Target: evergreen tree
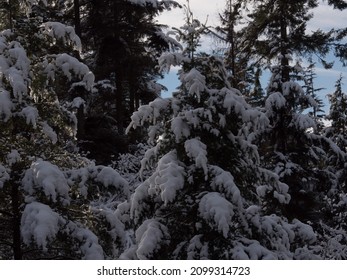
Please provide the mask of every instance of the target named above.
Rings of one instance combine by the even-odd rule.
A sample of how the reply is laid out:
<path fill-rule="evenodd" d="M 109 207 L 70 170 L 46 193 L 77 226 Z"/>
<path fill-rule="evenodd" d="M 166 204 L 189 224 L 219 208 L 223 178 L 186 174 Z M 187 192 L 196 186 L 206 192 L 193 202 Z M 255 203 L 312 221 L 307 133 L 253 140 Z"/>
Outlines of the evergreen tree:
<path fill-rule="evenodd" d="M 85 33 L 85 40 L 90 49 L 93 50 L 93 58 L 95 63 L 92 67 L 96 75 L 98 80 L 109 80 L 109 83 L 113 86 L 114 92 L 109 94 L 108 102 L 110 107 L 108 109 L 109 114 L 117 120 L 118 133 L 123 134 L 123 129 L 126 124 L 126 117 L 130 115 L 141 103 L 146 103 L 154 98 L 160 93 L 161 87 L 153 82 L 159 74 L 155 68 L 156 60 L 162 51 L 169 49 L 170 45 L 166 37 L 162 31 L 162 26 L 156 23 L 154 18 L 163 11 L 172 7 L 178 7 L 177 3 L 173 1 L 138 1 L 126 0 L 106 1 L 90 1 L 86 7 L 88 11 L 87 18 L 88 28 Z"/>
<path fill-rule="evenodd" d="M 252 46 L 248 43 L 246 33 L 241 29 L 245 25 L 244 20 L 248 10 L 246 7 L 246 1 L 240 0 L 226 0 L 226 6 L 223 12 L 220 16 L 221 25 L 216 28 L 217 32 L 217 36 L 226 46 L 223 53 L 225 60 L 226 69 L 232 73 L 230 80 L 232 86 L 239 89 L 247 98 L 247 100 L 255 105 L 261 105 L 264 101 L 264 92 L 260 83 L 260 76 L 262 72 L 256 59 L 252 56 Z"/>
<path fill-rule="evenodd" d="M 75 142 L 77 123 L 76 110 L 83 102 L 82 97 L 74 95 L 77 87 L 83 88 L 87 92 L 92 91 L 94 84 L 94 76 L 86 65 L 68 53 L 74 53 L 73 48 L 80 48 L 80 42 L 72 27 L 56 22 L 41 23 L 40 19 L 23 17 L 16 19 L 15 29 L 2 31 L 0 35 L 0 66 L 2 74 L 0 78 L 0 214 L 0 256 L 5 259 L 92 259 L 115 258 L 126 239 L 114 211 L 119 203 L 126 199 L 129 194 L 128 184 L 112 167 L 98 166 L 77 154 Z"/>
<path fill-rule="evenodd" d="M 325 203 L 324 209 L 321 210 L 326 216 L 325 222 L 322 226 L 321 230 L 329 241 L 327 243 L 324 258 L 343 259 L 347 259 L 345 241 L 347 237 L 346 231 L 347 227 L 346 222 L 346 212 L 347 206 L 345 201 L 346 197 L 346 125 L 346 114 L 347 97 L 342 88 L 342 75 L 336 82 L 334 93 L 329 95 L 330 107 L 330 111 L 326 118 L 331 121 L 331 125 L 325 127 L 323 131 L 324 135 L 333 143 L 331 146 L 331 151 L 340 149 L 342 152 L 338 154 L 330 152 L 327 157 L 326 170 L 330 177 L 332 183 L 326 191 L 323 199 Z"/>
<path fill-rule="evenodd" d="M 331 187 L 330 174 L 323 165 L 317 166 L 321 157 L 327 156 L 330 147 L 334 145 L 330 140 L 317 134 L 317 124 L 314 118 L 307 114 L 307 109 L 312 108 L 316 110 L 318 105 L 309 91 L 304 91 L 300 84 L 306 78 L 299 64 L 293 65 L 292 60 L 295 56 L 313 53 L 323 56 L 328 52 L 332 36 L 332 32 L 324 33 L 319 30 L 308 35 L 306 31 L 306 24 L 311 17 L 310 10 L 317 6 L 317 1 L 299 1 L 291 2 L 278 0 L 280 1 L 257 1 L 255 8 L 249 15 L 251 22 L 244 29 L 246 41 L 252 48 L 253 59 L 265 59 L 270 65 L 272 76 L 267 89 L 267 97 L 265 101 L 265 112 L 270 121 L 270 128 L 259 138 L 260 152 L 264 166 L 276 173 L 282 181 L 288 185 L 291 198 L 290 203 L 282 209 L 282 213 L 291 219 L 297 218 L 303 221 L 311 221 L 317 218 L 316 212 L 321 207 L 318 202 L 325 191 Z M 337 149 L 333 149 L 338 155 L 343 153 Z M 303 204 L 303 208 L 298 207 Z"/>
<path fill-rule="evenodd" d="M 327 136 L 331 137 L 336 144 L 343 150 L 346 151 L 347 137 L 347 118 L 346 114 L 347 106 L 347 95 L 343 92 L 342 87 L 342 81 L 343 77 L 341 75 L 336 83 L 335 88 L 335 92 L 329 95 L 330 107 L 330 111 L 327 119 L 332 121 L 331 128 L 327 128 Z"/>
<path fill-rule="evenodd" d="M 230 86 L 223 62 L 216 57 L 196 53 L 192 57 L 188 51 L 180 53 L 169 53 L 162 56 L 160 61 L 163 68 L 173 65 L 182 65 L 180 76 L 181 86 L 171 99 L 157 99 L 147 105 L 142 106 L 132 115 L 132 122 L 128 129 L 149 124 L 148 135 L 153 147 L 147 151 L 142 162 L 142 171 L 148 166 L 154 166 L 154 171 L 150 177 L 138 186 L 128 202 L 123 206 L 124 215 L 129 215 L 134 228 L 134 244 L 120 256 L 124 259 L 277 259 L 315 257 L 310 245 L 316 241 L 312 228 L 296 219 L 290 222 L 281 214 L 280 207 L 289 203 L 288 186 L 280 181 L 277 174 L 261 166 L 258 150 L 255 141 L 260 134 L 267 129 L 269 121 L 265 114 L 249 105 L 239 91 Z M 187 32 L 184 43 L 189 51 L 192 47 L 190 37 L 199 33 L 200 27 L 196 20 L 186 24 L 181 32 Z M 277 201 L 278 209 L 274 209 L 267 197 L 272 197 L 272 201 Z"/>
<path fill-rule="evenodd" d="M 316 88 L 315 85 L 315 80 L 317 76 L 314 69 L 315 69 L 315 63 L 312 62 L 312 60 L 309 60 L 309 65 L 304 71 L 304 83 L 303 88 L 305 92 L 305 94 L 312 97 L 316 104 L 311 108 L 312 112 L 313 118 L 316 122 L 316 132 L 321 132 L 324 126 L 324 119 L 325 113 L 324 109 L 323 109 L 325 105 L 323 100 L 319 97 L 317 93 L 323 90 L 323 88 Z"/>

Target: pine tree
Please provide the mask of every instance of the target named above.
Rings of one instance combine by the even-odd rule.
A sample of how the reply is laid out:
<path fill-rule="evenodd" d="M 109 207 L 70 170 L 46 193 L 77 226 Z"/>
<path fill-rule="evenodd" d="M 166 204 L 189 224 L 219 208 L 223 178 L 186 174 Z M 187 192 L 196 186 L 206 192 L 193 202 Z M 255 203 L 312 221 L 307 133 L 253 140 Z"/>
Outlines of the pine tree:
<path fill-rule="evenodd" d="M 317 167 L 320 158 L 328 154 L 327 146 L 333 145 L 330 140 L 316 134 L 317 123 L 306 111 L 310 108 L 317 109 L 317 104 L 312 95 L 304 91 L 300 84 L 304 79 L 302 68 L 299 64 L 293 65 L 292 60 L 295 56 L 314 53 L 324 56 L 329 49 L 328 43 L 331 39 L 331 33 L 314 32 L 310 35 L 306 34 L 306 23 L 312 16 L 309 11 L 317 5 L 316 1 L 298 1 L 294 2 L 282 1 L 257 1 L 255 8 L 249 15 L 251 21 L 243 30 L 248 44 L 252 47 L 252 59 L 267 61 L 272 74 L 267 90 L 267 97 L 265 101 L 265 112 L 270 121 L 270 127 L 259 139 L 260 153 L 264 167 L 271 170 L 277 174 L 282 182 L 286 183 L 289 187 L 288 191 L 291 196 L 291 201 L 286 207 L 282 207 L 282 214 L 290 219 L 297 218 L 303 221 L 310 221 L 315 220 L 316 212 L 319 208 L 319 197 L 324 185 L 329 189 L 330 183 L 329 172 L 325 172 L 325 167 Z M 307 208 L 300 209 L 299 204 Z"/>
<path fill-rule="evenodd" d="M 0 148 L 0 256 L 5 259 L 95 259 L 112 258 L 118 254 L 118 250 L 126 243 L 125 233 L 119 225 L 119 220 L 114 212 L 118 204 L 129 196 L 128 184 L 112 167 L 98 166 L 77 154 L 75 142 L 77 124 L 76 111 L 83 102 L 82 98 L 76 95 L 76 88 L 83 88 L 86 93 L 91 92 L 94 85 L 94 76 L 87 66 L 71 55 L 80 47 L 80 42 L 72 27 L 56 22 L 41 22 L 40 18 L 16 18 L 14 30 L 3 30 L 0 35 L 0 65 L 2 73 L 0 80 Z"/>
<path fill-rule="evenodd" d="M 342 91 L 342 81 L 343 77 L 341 75 L 336 83 L 335 88 L 335 92 L 329 95 L 330 106 L 330 110 L 329 114 L 327 118 L 332 122 L 331 127 L 327 132 L 329 137 L 333 138 L 334 142 L 342 149 L 345 151 L 347 142 L 346 143 L 347 135 L 347 120 L 346 116 L 347 104 L 347 98 L 346 94 Z"/>
<path fill-rule="evenodd" d="M 126 124 L 125 119 L 139 106 L 141 102 L 146 103 L 156 97 L 160 91 L 160 87 L 152 82 L 158 77 L 158 72 L 155 70 L 156 60 L 161 52 L 168 49 L 170 46 L 159 24 L 155 23 L 154 19 L 158 14 L 167 9 L 179 6 L 175 1 L 140 1 L 118 0 L 116 1 L 91 1 L 86 8 L 88 10 L 87 21 L 89 28 L 85 31 L 86 44 L 95 52 L 93 53 L 95 63 L 93 69 L 96 74 L 98 80 L 108 80 L 113 83 L 114 92 L 107 101 L 110 105 L 109 111 L 111 115 L 113 106 L 115 106 L 113 116 L 117 121 L 117 126 L 120 134 L 123 134 L 123 129 Z"/>
<path fill-rule="evenodd" d="M 331 122 L 331 125 L 325 127 L 322 132 L 332 142 L 330 151 L 341 150 L 342 152 L 338 154 L 331 152 L 328 155 L 326 162 L 326 172 L 330 175 L 331 181 L 330 188 L 327 189 L 323 198 L 324 204 L 322 211 L 326 216 L 325 222 L 321 224 L 321 231 L 327 240 L 324 258 L 343 259 L 347 259 L 345 241 L 347 237 L 346 231 L 347 227 L 346 222 L 346 185 L 346 132 L 346 118 L 345 114 L 347 102 L 347 97 L 342 88 L 342 75 L 336 82 L 334 92 L 328 96 L 330 103 L 330 111 L 326 118 Z"/>
<path fill-rule="evenodd" d="M 128 203 L 124 204 L 122 209 L 134 226 L 134 244 L 120 256 L 123 259 L 277 259 L 315 257 L 310 244 L 317 240 L 311 227 L 295 219 L 290 223 L 279 210 L 290 201 L 288 186 L 280 181 L 276 173 L 262 167 L 255 142 L 258 136 L 268 128 L 269 121 L 265 114 L 249 105 L 239 91 L 230 86 L 223 61 L 217 57 L 190 51 L 198 40 L 197 34 L 203 31 L 198 21 L 194 20 L 185 24 L 181 32 L 185 34 L 182 44 L 187 47 L 181 52 L 167 53 L 160 58 L 161 67 L 166 69 L 172 65 L 182 65 L 180 76 L 181 86 L 171 99 L 159 98 L 147 105 L 142 106 L 133 114 L 131 123 L 128 129 L 149 125 L 148 132 L 149 141 L 154 146 L 147 151 L 142 161 L 141 172 L 148 166 L 153 166 L 154 172 L 136 188 Z M 278 206 L 277 210 L 270 206 L 275 200 Z"/>
<path fill-rule="evenodd" d="M 317 93 L 323 90 L 323 88 L 316 88 L 315 85 L 315 80 L 317 76 L 314 69 L 316 64 L 311 61 L 313 60 L 309 60 L 309 66 L 305 69 L 304 74 L 304 79 L 305 85 L 304 83 L 303 88 L 305 91 L 306 95 L 308 95 L 312 97 L 316 104 L 316 105 L 312 107 L 312 111 L 313 117 L 317 124 L 317 131 L 321 131 L 324 125 L 323 123 L 323 119 L 325 115 L 325 111 L 323 109 L 325 105 L 323 101 L 318 95 Z"/>
<path fill-rule="evenodd" d="M 249 52 L 250 48 L 243 42 L 244 33 L 239 30 L 243 22 L 242 21 L 244 14 L 244 1 L 234 0 L 226 0 L 226 6 L 223 12 L 219 15 L 221 23 L 221 26 L 216 28 L 219 34 L 219 38 L 226 44 L 226 49 L 224 52 L 226 68 L 232 72 L 231 81 L 232 86 L 239 89 L 245 93 L 249 93 L 250 86 L 247 84 L 252 84 L 250 75 L 252 76 L 250 72 L 252 68 L 250 59 L 249 58 L 250 53 Z"/>

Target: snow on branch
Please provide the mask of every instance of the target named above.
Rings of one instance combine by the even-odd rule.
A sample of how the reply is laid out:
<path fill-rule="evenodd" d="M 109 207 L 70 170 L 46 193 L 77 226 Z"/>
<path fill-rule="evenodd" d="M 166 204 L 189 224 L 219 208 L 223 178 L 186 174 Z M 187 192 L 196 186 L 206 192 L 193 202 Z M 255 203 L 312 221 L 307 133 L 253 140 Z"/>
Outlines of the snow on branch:
<path fill-rule="evenodd" d="M 316 123 L 314 119 L 308 115 L 302 114 L 294 114 L 292 122 L 292 126 L 293 125 L 299 130 L 305 131 L 310 128 L 316 129 Z"/>
<path fill-rule="evenodd" d="M 83 254 L 83 258 L 81 259 L 88 260 L 103 260 L 104 258 L 104 252 L 101 246 L 100 246 L 98 237 L 90 230 L 86 228 L 85 228 L 79 223 L 75 223 L 71 221 L 70 221 L 66 224 L 66 228 L 65 230 L 72 238 L 76 238 L 79 242 L 80 248 L 81 253 Z"/>
<path fill-rule="evenodd" d="M 190 59 L 182 54 L 183 53 L 173 53 L 165 52 L 159 57 L 158 62 L 160 69 L 161 72 L 169 72 L 171 67 L 174 66 L 180 66 L 184 63 L 186 62 L 189 63 L 190 61 Z"/>
<path fill-rule="evenodd" d="M 7 162 L 9 166 L 11 166 L 20 161 L 21 159 L 20 153 L 16 150 L 12 149 L 10 153 L 7 154 L 6 158 L 6 162 Z"/>
<path fill-rule="evenodd" d="M 13 102 L 12 104 L 10 93 L 7 91 L 3 89 L 0 89 L 0 118 L 5 122 L 6 122 L 11 118 L 12 114 Z"/>
<path fill-rule="evenodd" d="M 273 109 L 280 109 L 286 106 L 286 100 L 283 95 L 279 92 L 275 92 L 271 94 L 270 94 L 266 100 L 265 103 L 265 108 L 269 117 L 274 115 Z"/>
<path fill-rule="evenodd" d="M 89 70 L 88 66 L 81 62 L 77 59 L 65 53 L 61 54 L 56 55 L 56 60 L 55 62 L 57 67 L 59 67 L 63 72 L 66 77 L 70 80 L 72 79 L 72 75 L 76 75 L 78 77 L 83 79 L 81 83 L 88 90 L 92 90 L 93 84 L 94 86 L 95 77 L 93 73 Z"/>
<path fill-rule="evenodd" d="M 187 154 L 190 158 L 195 160 L 195 163 L 196 167 L 201 168 L 203 169 L 205 176 L 206 181 L 208 177 L 207 158 L 207 149 L 206 151 L 207 146 L 198 139 L 194 138 L 192 139 L 186 140 L 184 145 Z"/>
<path fill-rule="evenodd" d="M 5 182 L 9 180 L 10 178 L 10 176 L 6 170 L 6 168 L 2 165 L 0 163 L 0 189 L 3 188 Z"/>
<path fill-rule="evenodd" d="M 165 33 L 161 31 L 157 31 L 155 34 L 165 42 L 167 43 L 170 48 L 174 51 L 178 49 L 183 50 L 183 46 L 175 39 L 169 36 L 175 34 L 175 32 L 170 31 L 165 34 Z"/>
<path fill-rule="evenodd" d="M 206 88 L 206 79 L 197 69 L 193 68 L 194 69 L 191 69 L 189 73 L 185 74 L 182 78 L 185 85 L 188 90 L 189 94 L 193 96 L 197 96 L 197 97 L 199 103 L 201 98 L 201 94 Z"/>
<path fill-rule="evenodd" d="M 21 7 L 23 7 L 26 11 L 27 15 L 29 15 L 32 11 L 32 7 L 35 5 L 44 5 L 46 8 L 47 4 L 47 0 L 23 0 L 25 1 L 20 1 L 21 3 L 20 2 Z"/>
<path fill-rule="evenodd" d="M 22 102 L 23 96 L 27 95 L 28 92 L 29 78 L 30 61 L 27 56 L 26 52 L 19 42 L 14 41 L 7 43 L 7 37 L 1 34 L 0 37 L 2 45 L 0 44 L 1 51 L 0 54 L 0 84 L 5 78 L 12 88 L 14 97 L 18 99 L 19 102 Z"/>
<path fill-rule="evenodd" d="M 24 177 L 22 181 L 23 189 L 29 193 L 30 195 L 34 194 L 35 190 L 42 190 L 44 194 L 54 202 L 56 202 L 58 197 L 62 200 L 63 204 L 69 204 L 70 202 L 69 192 L 70 188 L 66 179 L 62 171 L 56 166 L 47 161 L 38 160 L 31 165 L 30 169 L 27 170 Z"/>
<path fill-rule="evenodd" d="M 167 227 L 157 221 L 153 219 L 145 221 L 137 230 L 135 235 L 136 237 L 137 248 L 136 253 L 138 259 L 143 260 L 150 259 L 156 251 L 158 251 L 162 246 L 167 244 L 169 240 L 169 235 Z"/>
<path fill-rule="evenodd" d="M 234 247 L 232 250 L 232 259 L 239 260 L 274 260 L 278 259 L 276 255 L 271 251 L 266 248 L 262 245 L 256 240 L 252 240 L 245 238 L 243 238 L 239 241 L 234 242 Z"/>
<path fill-rule="evenodd" d="M 38 120 L 39 114 L 37 108 L 36 108 L 32 106 L 28 106 L 24 108 L 23 108 L 19 114 L 21 116 L 25 118 L 28 125 L 31 124 L 32 124 L 33 127 L 36 128 L 37 122 L 37 118 Z"/>
<path fill-rule="evenodd" d="M 151 102 L 147 105 L 143 105 L 139 107 L 138 111 L 134 112 L 132 116 L 131 117 L 131 122 L 126 130 L 126 133 L 130 133 L 129 132 L 131 128 L 135 128 L 139 126 L 143 126 L 145 123 L 149 123 L 156 124 L 158 119 L 163 116 L 163 113 L 167 111 L 170 104 L 170 100 L 161 98 L 156 98 L 155 100 Z M 150 140 L 154 141 L 154 136 Z"/>
<path fill-rule="evenodd" d="M 199 210 L 200 216 L 208 222 L 212 228 L 216 227 L 218 231 L 222 233 L 225 238 L 227 238 L 231 224 L 231 221 L 234 214 L 233 206 L 230 202 L 220 195 L 220 193 L 215 192 L 211 192 L 203 196 L 199 204 Z"/>
<path fill-rule="evenodd" d="M 221 168 L 217 166 L 210 165 L 209 168 L 211 175 L 213 175 L 211 183 L 211 187 L 212 187 L 214 191 L 218 191 L 222 193 L 224 193 L 230 196 L 231 200 L 237 207 L 240 211 L 243 209 L 243 205 L 242 198 L 239 188 L 235 185 L 234 178 L 230 172 L 226 171 Z"/>
<path fill-rule="evenodd" d="M 28 245 L 33 241 L 40 247 L 45 251 L 47 248 L 47 242 L 53 240 L 57 234 L 59 230 L 61 224 L 65 221 L 55 212 L 47 205 L 35 201 L 26 205 L 21 218 L 21 233 L 24 243 Z"/>
<path fill-rule="evenodd" d="M 121 176 L 117 171 L 110 167 L 103 167 L 99 173 L 96 178 L 96 181 L 101 182 L 105 187 L 112 186 L 113 186 L 120 189 L 122 193 L 124 193 L 128 198 L 129 194 L 129 186 L 127 181 L 121 177 Z"/>
<path fill-rule="evenodd" d="M 81 51 L 82 49 L 81 41 L 77 34 L 75 32 L 74 28 L 71 26 L 66 25 L 59 22 L 45 22 L 40 26 L 43 30 L 43 34 L 47 35 L 55 39 L 59 39 L 63 40 L 64 44 L 69 43 L 73 45 L 76 50 Z"/>
<path fill-rule="evenodd" d="M 176 152 L 172 151 L 162 157 L 159 161 L 156 170 L 152 176 L 148 180 L 150 184 L 149 194 L 154 194 L 159 193 L 162 200 L 165 204 L 172 202 L 175 198 L 178 190 L 183 189 L 185 182 L 185 174 L 184 167 L 182 167 L 183 164 L 178 161 Z"/>

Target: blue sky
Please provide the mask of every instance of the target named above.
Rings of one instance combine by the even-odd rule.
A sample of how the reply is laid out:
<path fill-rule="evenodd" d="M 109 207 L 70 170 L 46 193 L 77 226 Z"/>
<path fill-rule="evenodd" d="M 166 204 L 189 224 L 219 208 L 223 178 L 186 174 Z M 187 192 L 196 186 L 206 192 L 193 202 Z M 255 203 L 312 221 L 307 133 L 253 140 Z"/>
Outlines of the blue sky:
<path fill-rule="evenodd" d="M 330 55 L 327 59 L 329 61 L 335 61 L 333 69 L 325 70 L 320 64 L 316 64 L 316 69 L 315 69 L 317 76 L 315 83 L 316 88 L 325 88 L 317 94 L 326 102 L 325 110 L 327 114 L 329 108 L 326 95 L 333 92 L 335 83 L 341 73 L 344 78 L 343 90 L 347 93 L 347 68 L 342 66 L 339 60 Z M 329 30 L 332 28 L 343 28 L 347 27 L 347 11 L 342 11 L 334 10 L 327 5 L 325 1 L 321 1 L 321 4 L 314 11 L 314 18 L 309 22 L 308 29 L 311 30 L 317 30 L 318 28 L 324 30 Z M 218 15 L 223 9 L 225 4 L 225 0 L 190 0 L 190 6 L 193 13 L 196 18 L 203 22 L 207 19 L 209 25 L 214 26 L 219 25 Z M 175 9 L 171 11 L 163 13 L 158 19 L 158 22 L 172 26 L 179 27 L 183 25 L 184 11 L 180 9 Z M 171 94 L 179 84 L 177 77 L 177 69 L 174 69 L 160 82 L 168 88 L 168 91 L 163 93 L 163 97 L 171 96 Z M 211 41 L 207 40 L 202 42 L 202 48 L 206 51 L 212 50 L 215 46 Z M 181 4 L 186 4 L 186 0 L 175 0 Z M 266 81 L 264 81 L 263 87 L 266 88 Z"/>

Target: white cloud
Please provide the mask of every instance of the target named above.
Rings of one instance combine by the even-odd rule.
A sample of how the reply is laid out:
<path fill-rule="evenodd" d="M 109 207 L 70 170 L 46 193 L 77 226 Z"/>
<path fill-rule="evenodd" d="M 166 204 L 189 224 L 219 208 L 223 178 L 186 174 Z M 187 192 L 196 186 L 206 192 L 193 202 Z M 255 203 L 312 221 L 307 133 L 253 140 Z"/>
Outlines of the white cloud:
<path fill-rule="evenodd" d="M 319 68 L 315 68 L 315 73 L 316 71 L 317 75 L 324 75 L 324 76 L 336 78 L 336 79 L 341 75 L 346 78 L 347 78 L 347 71 L 345 71 L 341 70 L 341 71 L 333 69 L 328 69 L 317 67 Z"/>
<path fill-rule="evenodd" d="M 334 9 L 330 6 L 326 4 L 322 3 L 322 0 L 321 3 L 318 7 L 313 10 L 314 17 L 310 20 L 308 26 L 309 30 L 314 30 L 321 29 L 325 31 L 327 31 L 333 28 L 344 28 L 346 27 L 347 17 L 347 12 L 345 11 L 341 11 Z"/>
<path fill-rule="evenodd" d="M 210 1 L 212 0 L 189 0 L 191 10 L 193 13 L 194 17 L 203 22 L 207 20 L 209 25 L 216 25 L 219 23 L 218 14 L 223 8 L 225 4 L 225 0 Z M 178 8 L 164 13 L 158 17 L 158 22 L 171 26 L 175 27 L 179 27 L 183 24 L 185 16 L 185 8 L 179 9 Z M 187 4 L 187 0 L 175 0 L 183 6 Z"/>

